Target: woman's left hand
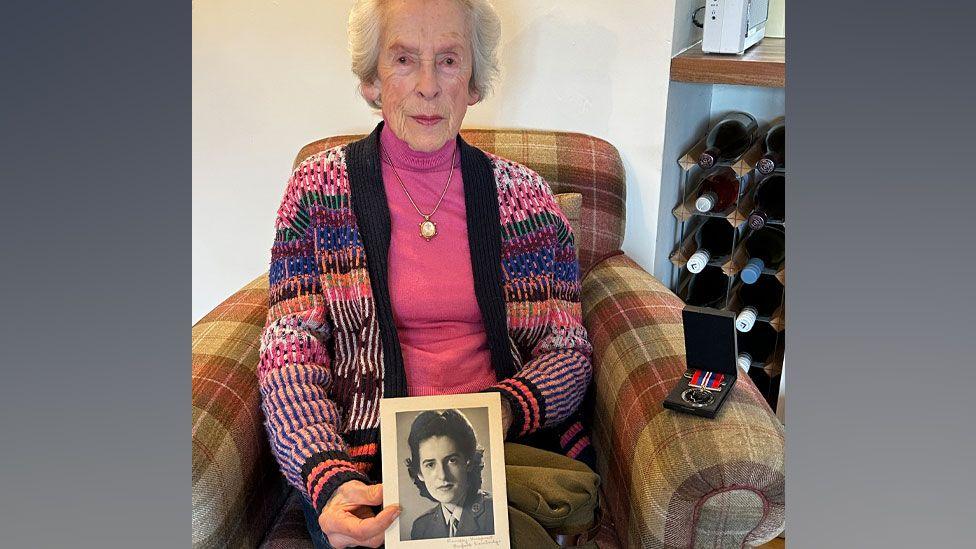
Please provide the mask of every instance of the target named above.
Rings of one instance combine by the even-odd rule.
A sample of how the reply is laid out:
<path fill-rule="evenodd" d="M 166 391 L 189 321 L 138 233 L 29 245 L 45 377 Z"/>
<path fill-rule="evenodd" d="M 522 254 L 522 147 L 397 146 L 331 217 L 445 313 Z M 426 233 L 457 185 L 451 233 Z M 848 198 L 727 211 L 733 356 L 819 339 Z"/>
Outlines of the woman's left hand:
<path fill-rule="evenodd" d="M 382 509 L 378 515 L 374 513 L 370 506 L 383 505 L 383 493 L 382 484 L 367 485 L 357 480 L 351 480 L 339 486 L 327 502 L 318 519 L 319 525 L 330 544 L 337 549 L 356 546 L 377 547 L 383 545 L 386 530 L 400 513 L 401 508 L 398 504 L 389 505 Z"/>

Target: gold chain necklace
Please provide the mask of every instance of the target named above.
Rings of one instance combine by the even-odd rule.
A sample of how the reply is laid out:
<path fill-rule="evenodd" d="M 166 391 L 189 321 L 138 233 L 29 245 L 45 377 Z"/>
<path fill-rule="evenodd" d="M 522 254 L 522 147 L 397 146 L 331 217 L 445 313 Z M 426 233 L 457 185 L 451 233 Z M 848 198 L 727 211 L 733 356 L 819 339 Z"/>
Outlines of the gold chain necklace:
<path fill-rule="evenodd" d="M 424 221 L 418 223 L 420 231 L 420 236 L 429 242 L 437 233 L 436 223 L 430 219 L 436 212 L 445 196 L 453 177 L 454 165 L 457 149 L 456 145 L 452 154 L 447 183 L 437 203 L 430 214 L 424 214 L 419 208 L 410 195 L 396 170 L 392 160 L 386 154 L 386 161 L 390 166 L 404 193 L 419 215 L 423 217 Z"/>

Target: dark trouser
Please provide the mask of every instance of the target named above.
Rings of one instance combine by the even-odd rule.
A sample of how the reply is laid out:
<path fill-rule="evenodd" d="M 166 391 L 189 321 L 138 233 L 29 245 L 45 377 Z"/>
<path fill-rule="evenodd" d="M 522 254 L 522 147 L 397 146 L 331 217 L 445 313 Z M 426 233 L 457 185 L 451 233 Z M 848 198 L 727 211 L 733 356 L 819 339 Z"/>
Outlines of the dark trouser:
<path fill-rule="evenodd" d="M 583 463 L 558 454 L 518 444 L 505 443 L 506 474 L 509 510 L 509 531 L 513 547 L 553 548 L 558 547 L 546 531 L 563 533 L 584 530 L 593 521 L 598 501 L 599 477 Z M 318 525 L 317 515 L 312 505 L 303 499 L 303 505 L 308 529 L 315 549 L 333 549 Z"/>
<path fill-rule="evenodd" d="M 318 515 L 311 503 L 303 497 L 301 499 L 307 528 L 311 538 L 314 549 L 333 549 L 333 548 L 322 531 L 318 523 Z"/>

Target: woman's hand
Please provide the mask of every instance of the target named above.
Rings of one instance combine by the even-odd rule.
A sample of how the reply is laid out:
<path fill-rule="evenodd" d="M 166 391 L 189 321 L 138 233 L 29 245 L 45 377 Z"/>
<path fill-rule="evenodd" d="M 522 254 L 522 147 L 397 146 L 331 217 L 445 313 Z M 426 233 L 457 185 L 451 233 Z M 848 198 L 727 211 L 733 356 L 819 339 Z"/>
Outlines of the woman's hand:
<path fill-rule="evenodd" d="M 384 543 L 384 532 L 400 513 L 400 505 L 390 505 L 381 510 L 376 516 L 370 506 L 381 505 L 383 501 L 382 484 L 368 485 L 356 480 L 341 484 L 327 503 L 318 519 L 319 525 L 331 545 L 338 549 L 355 546 L 378 547 Z"/>

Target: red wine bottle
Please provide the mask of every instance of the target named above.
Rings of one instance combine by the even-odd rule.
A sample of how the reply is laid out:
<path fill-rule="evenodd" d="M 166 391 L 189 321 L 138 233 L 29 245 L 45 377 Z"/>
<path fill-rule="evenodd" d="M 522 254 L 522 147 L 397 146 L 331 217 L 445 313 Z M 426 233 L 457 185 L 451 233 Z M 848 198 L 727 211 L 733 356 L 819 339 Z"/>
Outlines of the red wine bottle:
<path fill-rule="evenodd" d="M 723 218 L 710 217 L 702 224 L 694 234 L 694 238 L 697 248 L 686 264 L 687 269 L 693 273 L 700 273 L 711 260 L 719 260 L 731 256 L 735 228 Z"/>
<path fill-rule="evenodd" d="M 752 231 L 744 241 L 743 245 L 750 258 L 740 273 L 740 277 L 745 284 L 753 284 L 758 280 L 764 269 L 777 269 L 782 263 L 785 258 L 785 231 L 782 226 L 768 225 L 760 229 Z"/>
<path fill-rule="evenodd" d="M 712 211 L 720 212 L 725 210 L 735 202 L 739 194 L 740 184 L 735 172 L 727 166 L 723 166 L 706 173 L 702 178 L 698 190 L 698 196 L 695 203 L 696 210 L 704 213 Z"/>
<path fill-rule="evenodd" d="M 703 271 L 692 276 L 689 282 L 686 304 L 702 307 L 720 308 L 724 307 L 727 296 L 729 278 L 718 268 L 708 268 Z"/>
<path fill-rule="evenodd" d="M 770 128 L 766 135 L 764 143 L 765 150 L 765 154 L 758 162 L 756 166 L 757 170 L 763 175 L 767 175 L 779 168 L 785 167 L 785 123 L 779 123 Z"/>
<path fill-rule="evenodd" d="M 712 127 L 706 137 L 705 144 L 706 150 L 699 156 L 698 163 L 703 169 L 708 169 L 721 162 L 729 162 L 741 156 L 756 141 L 758 130 L 758 123 L 752 115 L 744 112 L 732 112 Z"/>
<path fill-rule="evenodd" d="M 754 229 L 760 229 L 770 221 L 779 222 L 785 221 L 785 176 L 781 173 L 773 173 L 760 181 L 754 192 L 754 208 L 748 217 L 748 225 Z"/>
<path fill-rule="evenodd" d="M 753 363 L 765 364 L 769 361 L 774 351 L 777 339 L 777 333 L 770 325 L 762 323 L 748 332 L 740 334 L 737 339 L 737 346 L 738 350 L 737 363 L 743 370 L 748 371 Z"/>
<path fill-rule="evenodd" d="M 742 307 L 735 320 L 735 325 L 739 332 L 747 332 L 751 330 L 759 316 L 771 316 L 780 305 L 782 301 L 783 287 L 773 276 L 762 277 L 754 284 L 744 284 L 739 286 L 738 295 Z"/>

